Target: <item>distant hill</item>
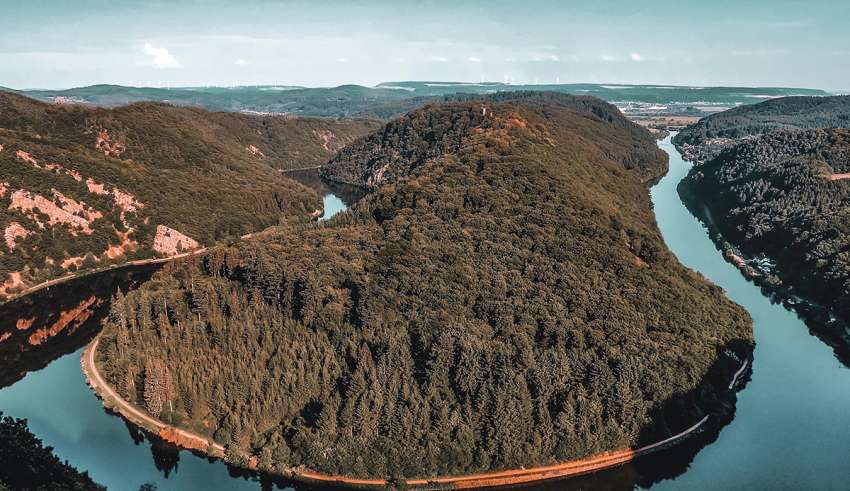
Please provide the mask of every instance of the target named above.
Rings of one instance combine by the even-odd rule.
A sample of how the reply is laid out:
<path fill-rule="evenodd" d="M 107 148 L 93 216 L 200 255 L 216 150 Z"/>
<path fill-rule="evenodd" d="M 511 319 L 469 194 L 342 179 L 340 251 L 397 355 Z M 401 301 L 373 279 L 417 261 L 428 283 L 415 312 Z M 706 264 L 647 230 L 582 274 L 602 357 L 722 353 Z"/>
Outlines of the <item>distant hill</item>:
<path fill-rule="evenodd" d="M 300 115 L 339 117 L 357 115 L 369 115 L 388 118 L 402 114 L 430 100 L 457 93 L 469 93 L 479 95 L 515 91 L 544 91 L 593 96 L 612 102 L 627 102 L 650 104 L 673 104 L 685 111 L 688 105 L 720 105 L 731 106 L 756 103 L 767 98 L 793 95 L 824 96 L 829 94 L 821 90 L 797 88 L 694 87 L 643 85 L 567 84 L 529 85 L 514 85 L 494 83 L 412 82 L 384 82 L 374 87 L 351 85 L 327 88 L 316 88 L 285 86 L 269 86 L 142 88 L 107 85 L 99 85 L 63 90 L 25 90 L 26 95 L 45 101 L 59 100 L 110 107 L 141 101 L 154 101 L 203 107 L 215 111 L 246 111 Z"/>
<path fill-rule="evenodd" d="M 277 169 L 320 165 L 341 146 L 374 127 L 375 122 L 256 117 L 151 103 L 138 103 L 113 109 L 102 109 L 79 105 L 46 104 L 14 94 L 0 93 L 0 228 L 4 232 L 0 250 L 0 298 L 25 287 L 72 272 L 140 258 L 170 255 L 274 225 L 284 216 L 308 216 L 322 204 L 316 193 L 279 173 Z"/>
<path fill-rule="evenodd" d="M 827 92 L 816 89 L 763 87 L 700 87 L 661 85 L 597 84 L 546 84 L 520 85 L 497 83 L 462 83 L 421 81 L 423 82 L 388 82 L 377 85 L 376 89 L 390 88 L 409 92 L 412 96 L 440 96 L 455 93 L 489 94 L 508 91 L 534 91 L 557 92 L 591 96 L 608 101 L 629 101 L 651 103 L 694 103 L 750 104 L 767 98 L 794 95 L 817 96 L 827 96 Z"/>
<path fill-rule="evenodd" d="M 814 299 L 824 305 L 834 308 L 845 321 L 850 321 L 850 184 L 850 129 L 818 129 L 814 130 L 780 131 L 757 137 L 722 151 L 717 157 L 693 169 L 679 187 L 681 194 L 690 207 L 720 233 L 722 238 L 749 257 L 764 255 L 777 264 L 775 270 L 763 274 L 777 275 L 766 279 L 774 286 Z M 849 347 L 850 338 L 842 329 L 840 334 Z"/>
<path fill-rule="evenodd" d="M 646 130 L 630 122 L 613 106 L 597 99 L 548 93 L 522 93 L 427 105 L 391 122 L 348 147 L 323 169 L 326 176 L 369 187 L 370 192 L 349 210 L 326 222 L 281 228 L 260 238 L 209 251 L 204 259 L 181 261 L 113 304 L 96 362 L 116 392 L 154 415 L 225 445 L 228 462 L 286 474 L 311 469 L 335 475 L 396 479 L 458 474 L 546 464 L 654 441 L 686 429 L 709 414 L 727 418 L 735 397 L 727 384 L 751 349 L 751 325 L 747 313 L 701 276 L 683 267 L 666 247 L 653 215 L 647 184 L 665 173 L 668 161 Z"/>
<path fill-rule="evenodd" d="M 757 104 L 739 107 L 715 114 L 704 118 L 680 132 L 673 141 L 687 159 L 704 162 L 719 154 L 721 150 L 729 147 L 742 140 L 749 139 L 772 131 L 788 129 L 804 129 L 838 127 L 850 127 L 850 96 L 834 96 L 830 97 L 786 97 L 767 101 Z"/>

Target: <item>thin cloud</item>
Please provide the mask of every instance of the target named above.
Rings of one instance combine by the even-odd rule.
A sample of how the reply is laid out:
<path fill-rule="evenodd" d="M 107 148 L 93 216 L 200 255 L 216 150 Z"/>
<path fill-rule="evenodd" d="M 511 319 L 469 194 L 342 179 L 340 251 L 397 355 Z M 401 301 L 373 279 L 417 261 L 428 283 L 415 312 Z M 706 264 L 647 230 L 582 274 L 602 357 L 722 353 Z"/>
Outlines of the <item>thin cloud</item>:
<path fill-rule="evenodd" d="M 441 56 L 431 56 L 429 61 L 444 63 L 444 62 L 448 62 L 448 58 Z"/>
<path fill-rule="evenodd" d="M 639 53 L 631 53 L 630 55 L 630 59 L 635 62 L 638 62 L 643 61 L 643 58 L 641 54 Z"/>
<path fill-rule="evenodd" d="M 153 46 L 151 43 L 146 42 L 143 48 L 143 52 L 150 57 L 150 58 L 146 64 L 151 65 L 159 69 L 164 69 L 179 68 L 182 66 L 179 62 L 166 48 Z"/>
<path fill-rule="evenodd" d="M 560 58 L 558 55 L 554 54 L 537 53 L 532 55 L 531 60 L 535 62 L 559 62 Z"/>
<path fill-rule="evenodd" d="M 745 49 L 743 50 L 734 50 L 731 52 L 733 56 L 759 58 L 770 58 L 785 55 L 790 52 L 786 49 Z"/>
<path fill-rule="evenodd" d="M 350 61 L 351 60 L 347 57 L 338 57 L 340 58 L 336 58 L 336 62 L 341 63 L 349 63 Z"/>
<path fill-rule="evenodd" d="M 245 60 L 240 58 L 240 59 L 235 60 L 234 64 L 238 66 L 244 66 L 250 64 Z"/>
<path fill-rule="evenodd" d="M 475 63 L 477 63 L 482 61 L 481 58 L 474 56 L 470 56 L 469 58 L 468 56 L 468 61 Z"/>

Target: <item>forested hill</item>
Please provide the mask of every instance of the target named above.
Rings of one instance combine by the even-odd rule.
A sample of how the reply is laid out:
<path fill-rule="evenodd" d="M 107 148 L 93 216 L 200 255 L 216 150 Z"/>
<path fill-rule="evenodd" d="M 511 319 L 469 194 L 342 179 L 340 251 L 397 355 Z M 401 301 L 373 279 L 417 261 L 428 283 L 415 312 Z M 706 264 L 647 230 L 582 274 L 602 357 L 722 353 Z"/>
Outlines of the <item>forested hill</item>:
<path fill-rule="evenodd" d="M 309 189 L 279 174 L 277 168 L 321 165 L 337 148 L 375 126 L 373 122 L 270 118 L 262 118 L 143 102 L 110 110 L 42 103 L 13 94 L 0 93 L 0 227 L 4 233 L 0 250 L 0 298 L 31 285 L 76 271 L 137 258 L 174 254 L 276 224 L 282 216 L 308 215 L 322 205 L 318 196 Z"/>
<path fill-rule="evenodd" d="M 716 158 L 692 170 L 681 186 L 682 195 L 695 211 L 707 207 L 715 225 L 726 239 L 750 256 L 764 254 L 776 261 L 779 278 L 772 279 L 793 291 L 836 308 L 845 321 L 850 318 L 850 232 L 850 130 L 842 129 L 775 132 L 741 144 L 723 152 Z"/>
<path fill-rule="evenodd" d="M 542 99 L 478 100 L 428 106 L 390 124 L 347 150 L 329 166 L 330 175 L 366 175 L 348 171 L 356 162 L 380 159 L 370 193 L 350 209 L 327 222 L 291 227 L 190 260 L 173 263 L 138 290 L 115 299 L 98 351 L 97 365 L 120 394 L 159 417 L 205 435 L 227 446 L 227 459 L 243 466 L 253 455 L 259 468 L 284 472 L 299 466 L 335 474 L 389 478 L 444 475 L 556 462 L 653 440 L 686 429 L 708 413 L 727 412 L 735 395 L 726 387 L 751 347 L 751 323 L 745 311 L 728 300 L 720 289 L 681 265 L 666 248 L 654 220 L 646 182 L 664 172 L 667 160 L 646 131 L 588 111 L 581 100 L 552 95 Z"/>
<path fill-rule="evenodd" d="M 704 162 L 718 155 L 720 151 L 731 146 L 740 141 L 778 130 L 828 128 L 832 127 L 845 128 L 850 127 L 850 96 L 834 96 L 832 97 L 788 97 L 773 99 L 757 104 L 738 107 L 709 116 L 686 128 L 673 138 L 673 142 L 687 159 Z"/>
<path fill-rule="evenodd" d="M 363 138 L 339 152 L 321 171 L 323 178 L 369 188 L 374 188 L 399 176 L 410 174 L 422 165 L 439 156 L 459 151 L 468 141 L 468 130 L 486 128 L 496 121 L 487 115 L 488 110 L 493 111 L 488 105 L 507 101 L 550 108 L 567 109 L 589 119 L 616 126 L 629 138 L 609 140 L 603 151 L 607 157 L 621 163 L 625 169 L 636 169 L 644 179 L 658 178 L 667 172 L 666 158 L 659 148 L 636 143 L 650 136 L 645 129 L 630 122 L 615 106 L 593 97 L 541 92 L 524 92 L 501 93 L 483 97 L 466 94 L 447 96 L 450 102 L 474 101 L 478 103 L 478 111 L 458 116 L 441 104 L 433 104 L 424 110 L 414 111 L 389 123 L 380 131 Z M 591 134 L 596 128 L 589 126 L 575 129 L 584 136 L 601 138 L 604 136 Z"/>

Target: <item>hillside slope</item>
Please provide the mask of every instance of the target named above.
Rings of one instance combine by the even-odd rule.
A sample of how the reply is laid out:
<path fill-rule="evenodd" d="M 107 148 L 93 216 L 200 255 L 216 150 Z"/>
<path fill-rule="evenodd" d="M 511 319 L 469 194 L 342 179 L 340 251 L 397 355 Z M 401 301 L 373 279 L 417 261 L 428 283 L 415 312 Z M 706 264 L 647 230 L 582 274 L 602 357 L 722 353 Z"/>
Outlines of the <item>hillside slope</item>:
<path fill-rule="evenodd" d="M 789 97 L 773 99 L 757 104 L 739 107 L 709 116 L 686 128 L 673 138 L 673 142 L 682 153 L 685 158 L 699 163 L 707 161 L 716 156 L 723 150 L 743 140 L 750 139 L 776 130 L 809 129 L 836 127 L 845 128 L 850 126 L 850 96 L 834 96 L 832 97 Z"/>
<path fill-rule="evenodd" d="M 98 351 L 97 365 L 118 393 L 166 421 L 188 428 L 227 446 L 228 461 L 283 472 L 301 466 L 332 474 L 393 478 L 454 474 L 555 462 L 625 447 L 684 430 L 709 413 L 727 413 L 735 396 L 726 386 L 752 345 L 748 314 L 728 300 L 720 289 L 680 265 L 666 248 L 654 220 L 646 184 L 666 171 L 666 159 L 649 134 L 600 101 L 551 95 L 431 105 L 395 121 L 348 148 L 326 168 L 327 174 L 370 186 L 372 191 L 348 211 L 325 223 L 294 227 L 171 265 L 142 288 L 115 300 Z"/>
<path fill-rule="evenodd" d="M 109 110 L 74 106 L 49 105 L 12 94 L 0 93 L 0 224 L 5 242 L 0 246 L 0 298 L 30 285 L 75 271 L 131 259 L 175 254 L 273 225 L 286 216 L 309 216 L 322 202 L 311 190 L 279 174 L 276 168 L 314 166 L 323 163 L 339 145 L 366 131 L 371 122 L 351 124 L 336 121 L 249 117 L 145 102 Z"/>
<path fill-rule="evenodd" d="M 834 308 L 845 321 L 850 319 L 850 182 L 850 130 L 842 129 L 774 132 L 723 151 L 718 157 L 693 169 L 681 184 L 680 191 L 691 208 L 697 211 L 705 209 L 710 213 L 711 221 L 723 237 L 749 256 L 764 255 L 776 262 L 773 283 Z"/>
<path fill-rule="evenodd" d="M 402 175 L 406 175 L 438 155 L 458 152 L 467 141 L 469 135 L 457 128 L 458 123 L 473 126 L 487 121 L 488 105 L 480 104 L 480 114 L 465 115 L 468 121 L 446 120 L 447 114 L 439 109 L 414 111 L 387 124 L 384 129 L 363 138 L 339 152 L 320 172 L 323 177 L 330 180 L 373 189 Z M 515 102 L 544 105 L 556 109 L 568 109 L 610 124 L 628 135 L 627 139 L 609 139 L 604 150 L 606 157 L 619 162 L 627 169 L 636 168 L 641 176 L 647 180 L 658 178 L 667 172 L 666 160 L 657 148 L 637 143 L 650 134 L 625 118 L 616 107 L 593 97 L 531 91 L 520 91 L 494 94 L 483 99 L 469 94 L 458 94 L 447 96 L 445 102 L 485 101 L 490 103 Z M 604 135 L 592 132 L 597 128 L 579 127 L 575 130 L 586 137 L 602 139 Z M 434 104 L 428 107 L 440 108 L 440 104 Z"/>

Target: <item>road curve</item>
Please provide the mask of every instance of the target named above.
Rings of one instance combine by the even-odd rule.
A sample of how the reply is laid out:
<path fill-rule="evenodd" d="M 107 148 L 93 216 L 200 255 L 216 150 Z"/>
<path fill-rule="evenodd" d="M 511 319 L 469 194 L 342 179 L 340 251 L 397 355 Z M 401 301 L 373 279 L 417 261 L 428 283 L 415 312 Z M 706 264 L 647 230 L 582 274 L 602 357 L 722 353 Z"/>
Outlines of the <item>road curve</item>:
<path fill-rule="evenodd" d="M 215 457 L 221 457 L 224 453 L 224 447 L 201 436 L 184 430 L 172 427 L 138 409 L 124 399 L 114 391 L 102 377 L 96 367 L 95 360 L 96 349 L 100 339 L 99 333 L 86 348 L 83 353 L 81 360 L 82 369 L 88 384 L 97 395 L 105 401 L 110 400 L 115 404 L 115 410 L 128 420 L 135 424 L 147 429 L 155 429 L 156 432 L 160 432 L 164 429 L 169 429 L 181 437 L 201 443 L 205 446 L 211 445 L 213 449 L 220 453 Z"/>
<path fill-rule="evenodd" d="M 653 452 L 675 443 L 700 429 L 709 420 L 707 415 L 692 426 L 670 437 L 636 449 L 629 448 L 605 452 L 587 457 L 551 465 L 494 472 L 442 477 L 407 479 L 405 483 L 407 487 L 465 489 L 495 487 L 529 483 L 581 475 L 595 472 L 624 464 L 636 458 Z M 177 435 L 179 438 L 166 438 L 181 447 L 203 452 L 214 457 L 223 457 L 226 448 L 201 435 L 174 427 L 150 416 L 123 399 L 109 386 L 99 373 L 95 363 L 95 355 L 101 334 L 97 335 L 82 353 L 81 362 L 84 374 L 90 387 L 102 400 L 111 402 L 115 411 L 132 423 L 161 435 Z M 291 469 L 268 468 L 261 471 L 308 483 L 330 484 L 356 488 L 388 488 L 398 484 L 385 479 L 360 479 L 355 477 L 325 474 L 300 467 Z M 732 378 L 729 389 L 733 389 L 739 377 L 749 364 L 746 359 Z"/>

